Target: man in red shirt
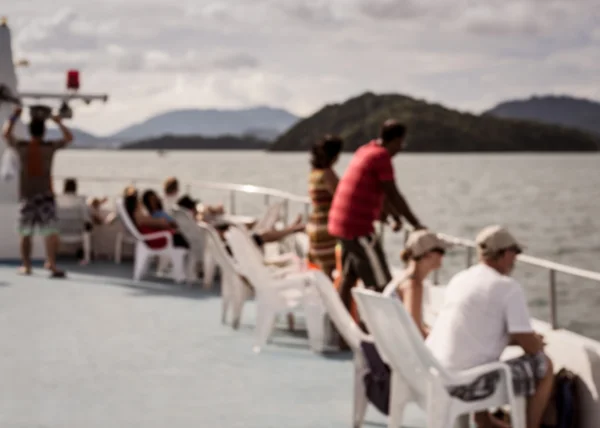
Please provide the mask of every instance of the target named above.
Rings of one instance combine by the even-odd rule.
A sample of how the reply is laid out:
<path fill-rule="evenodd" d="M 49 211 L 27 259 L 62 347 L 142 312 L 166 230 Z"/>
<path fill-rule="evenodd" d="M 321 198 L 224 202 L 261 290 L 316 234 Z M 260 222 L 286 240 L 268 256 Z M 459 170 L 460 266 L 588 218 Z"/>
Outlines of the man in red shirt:
<path fill-rule="evenodd" d="M 350 290 L 360 278 L 367 288 L 382 291 L 392 278 L 380 243 L 374 232 L 374 222 L 384 216 L 390 215 L 396 222 L 394 229 L 399 230 L 402 215 L 417 229 L 424 228 L 411 210 L 395 184 L 392 157 L 403 149 L 406 127 L 394 120 L 388 120 L 382 126 L 379 138 L 368 143 L 357 150 L 336 189 L 329 214 L 328 230 L 331 235 L 337 237 L 342 248 L 342 277 L 339 291 L 342 299 L 349 309 L 351 298 Z"/>

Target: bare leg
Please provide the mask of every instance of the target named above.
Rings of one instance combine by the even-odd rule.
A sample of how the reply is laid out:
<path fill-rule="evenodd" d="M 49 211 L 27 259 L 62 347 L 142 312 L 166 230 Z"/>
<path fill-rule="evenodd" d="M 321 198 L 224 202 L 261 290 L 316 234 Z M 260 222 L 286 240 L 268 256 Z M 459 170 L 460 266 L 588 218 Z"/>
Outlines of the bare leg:
<path fill-rule="evenodd" d="M 545 377 L 538 383 L 535 394 L 529 398 L 527 402 L 527 428 L 539 428 L 546 408 L 551 396 L 554 382 L 554 372 L 552 363 L 550 359 L 546 356 L 548 367 Z"/>
<path fill-rule="evenodd" d="M 266 243 L 278 241 L 290 235 L 304 230 L 305 226 L 302 222 L 302 217 L 303 216 L 299 215 L 295 222 L 291 225 L 283 229 L 279 230 L 275 230 L 275 229 L 264 232 L 260 234 L 261 239 Z"/>
<path fill-rule="evenodd" d="M 59 235 L 55 233 L 45 237 L 47 261 L 46 264 L 47 268 L 54 274 L 52 275 L 60 277 L 64 276 L 64 272 L 59 270 L 56 265 L 56 256 L 58 252 L 59 242 Z"/>
<path fill-rule="evenodd" d="M 20 246 L 22 262 L 22 266 L 20 272 L 27 275 L 31 274 L 32 268 L 31 263 L 32 241 L 32 236 L 21 236 Z"/>

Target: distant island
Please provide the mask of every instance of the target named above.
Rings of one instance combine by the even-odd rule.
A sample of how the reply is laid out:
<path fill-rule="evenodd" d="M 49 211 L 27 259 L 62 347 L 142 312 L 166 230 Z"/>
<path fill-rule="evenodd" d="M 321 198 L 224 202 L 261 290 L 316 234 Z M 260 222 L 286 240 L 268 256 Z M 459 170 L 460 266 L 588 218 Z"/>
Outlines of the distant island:
<path fill-rule="evenodd" d="M 231 136 L 207 137 L 191 135 L 192 136 L 183 136 L 165 135 L 160 137 L 128 143 L 120 147 L 121 150 L 239 150 L 264 150 L 268 148 L 270 143 L 266 141 L 258 139 L 252 136 Z"/>
<path fill-rule="evenodd" d="M 72 127 L 74 138 L 73 148 L 83 149 L 87 148 L 98 149 L 115 149 L 130 143 L 159 138 L 164 135 L 188 137 L 188 136 L 216 137 L 229 135 L 236 136 L 246 139 L 250 136 L 257 140 L 272 142 L 283 132 L 300 119 L 296 116 L 283 109 L 259 106 L 240 109 L 177 109 L 155 115 L 139 123 L 133 124 L 111 135 L 100 136 Z M 48 138 L 57 138 L 61 135 L 56 128 L 48 128 Z M 248 149 L 255 149 L 254 145 Z"/>
<path fill-rule="evenodd" d="M 379 95 L 368 92 L 340 104 L 327 105 L 313 115 L 297 123 L 275 141 L 270 147 L 270 151 L 307 151 L 314 141 L 329 133 L 337 134 L 345 140 L 345 151 L 354 151 L 378 134 L 381 123 L 388 118 L 396 118 L 407 124 L 409 131 L 406 151 L 413 152 L 560 152 L 598 151 L 600 147 L 600 138 L 579 130 L 529 121 L 498 118 L 488 114 L 478 115 L 464 113 L 439 105 L 397 94 L 385 94 Z"/>
<path fill-rule="evenodd" d="M 537 121 L 543 123 L 561 125 L 578 129 L 595 134 L 600 136 L 600 103 L 590 100 L 565 96 L 535 96 L 528 99 L 507 101 L 499 104 L 485 113 L 486 114 L 502 118 L 520 119 Z"/>

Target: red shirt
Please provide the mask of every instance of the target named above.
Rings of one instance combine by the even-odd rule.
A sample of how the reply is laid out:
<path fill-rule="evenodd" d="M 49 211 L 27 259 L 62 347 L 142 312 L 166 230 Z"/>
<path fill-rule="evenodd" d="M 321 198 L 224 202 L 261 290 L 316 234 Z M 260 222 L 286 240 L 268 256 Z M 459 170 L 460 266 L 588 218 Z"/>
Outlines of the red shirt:
<path fill-rule="evenodd" d="M 390 153 L 375 141 L 371 141 L 356 151 L 345 173 L 338 184 L 329 214 L 328 230 L 331 235 L 344 239 L 351 239 L 372 234 L 374 230 L 373 224 L 380 216 L 384 199 L 383 182 L 394 181 L 394 174 Z"/>

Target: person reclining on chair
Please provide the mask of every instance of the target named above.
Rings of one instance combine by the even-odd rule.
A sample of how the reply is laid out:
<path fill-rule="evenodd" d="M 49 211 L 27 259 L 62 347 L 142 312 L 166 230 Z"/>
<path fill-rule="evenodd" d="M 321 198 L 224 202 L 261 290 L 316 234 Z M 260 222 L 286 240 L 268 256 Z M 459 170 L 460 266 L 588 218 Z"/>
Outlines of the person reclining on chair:
<path fill-rule="evenodd" d="M 455 275 L 448 284 L 443 306 L 426 341 L 427 345 L 442 365 L 450 370 L 465 370 L 499 360 L 507 345 L 519 345 L 526 354 L 506 362 L 511 370 L 515 395 L 528 396 L 527 407 L 527 428 L 539 428 L 553 388 L 553 367 L 550 359 L 545 355 L 543 338 L 533 330 L 523 288 L 517 281 L 509 276 L 516 260 L 523 247 L 507 230 L 499 226 L 490 226 L 483 229 L 476 238 L 480 259 L 479 263 Z M 466 401 L 485 399 L 492 394 L 500 377 L 499 371 L 482 376 L 469 385 L 453 387 L 449 390 L 450 394 Z M 479 428 L 510 426 L 492 417 L 487 411 L 474 415 Z"/>
<path fill-rule="evenodd" d="M 142 196 L 142 202 L 144 206 L 152 218 L 159 219 L 164 219 L 168 222 L 174 227 L 177 227 L 176 223 L 173 217 L 168 213 L 167 213 L 163 207 L 163 204 L 160 198 L 156 192 L 152 190 L 146 190 Z"/>
<path fill-rule="evenodd" d="M 165 209 L 166 213 L 171 213 L 174 208 L 176 208 L 180 199 L 179 194 L 180 187 L 178 179 L 175 177 L 168 177 L 165 181 L 163 185 Z M 222 204 L 215 205 L 204 205 L 202 212 L 197 213 L 201 220 L 209 222 L 209 221 L 217 216 L 224 214 L 225 212 L 224 208 Z"/>
<path fill-rule="evenodd" d="M 138 230 L 142 235 L 151 234 L 161 231 L 170 231 L 173 235 L 173 246 L 183 248 L 189 248 L 189 244 L 183 236 L 176 230 L 175 225 L 164 218 L 155 218 L 145 213 L 143 205 L 138 196 L 137 188 L 130 186 L 124 190 L 123 195 L 125 208 L 130 218 Z M 145 242 L 151 248 L 162 248 L 166 243 L 166 238 L 157 238 Z"/>

